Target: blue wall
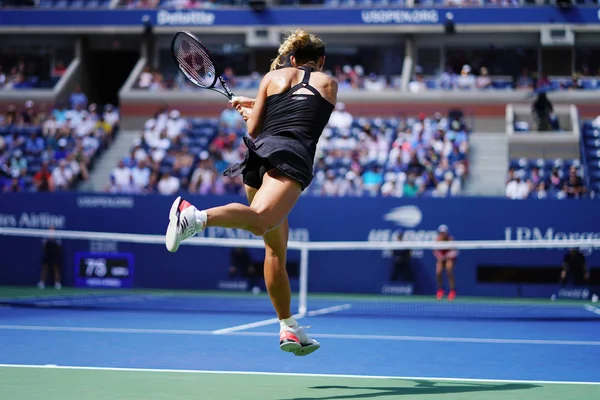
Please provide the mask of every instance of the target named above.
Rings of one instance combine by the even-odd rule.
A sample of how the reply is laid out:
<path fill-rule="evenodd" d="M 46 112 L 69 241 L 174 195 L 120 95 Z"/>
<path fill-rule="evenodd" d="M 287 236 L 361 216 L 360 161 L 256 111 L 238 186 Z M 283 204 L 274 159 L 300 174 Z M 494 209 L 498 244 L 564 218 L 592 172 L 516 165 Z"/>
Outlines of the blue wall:
<path fill-rule="evenodd" d="M 600 209 L 598 202 L 585 200 L 575 201 L 513 201 L 495 198 L 413 199 L 369 198 L 301 198 L 290 217 L 291 240 L 332 241 L 390 240 L 398 230 L 405 230 L 405 240 L 433 240 L 438 224 L 446 224 L 455 238 L 461 240 L 515 240 L 585 238 L 600 239 Z M 58 194 L 15 194 L 0 196 L 0 227 L 43 228 L 53 225 L 60 229 L 127 233 L 164 234 L 172 198 L 159 196 L 119 196 L 62 193 Z M 74 259 L 77 252 L 116 252 L 133 254 L 135 266 L 134 287 L 153 288 L 215 289 L 219 281 L 227 279 L 228 249 L 207 247 L 182 246 L 177 253 L 171 254 L 161 245 L 153 245 L 65 240 L 65 284 L 74 284 Z M 379 251 L 311 252 L 309 290 L 317 292 L 355 292 L 380 293 L 383 285 L 389 283 L 391 263 L 385 252 Z M 459 291 L 466 295 L 516 295 L 516 285 L 477 284 L 475 271 L 478 264 L 533 266 L 560 265 L 563 250 L 481 250 L 461 252 L 456 269 Z M 0 236 L 0 284 L 31 285 L 38 281 L 41 253 L 41 239 Z M 432 293 L 435 288 L 434 275 L 434 260 L 430 251 L 424 251 L 415 258 L 413 267 L 417 276 L 417 292 Z M 189 197 L 190 201 L 201 209 L 233 201 L 246 202 L 240 197 Z M 251 238 L 247 232 L 210 227 L 203 235 L 214 237 Z M 589 265 L 600 265 L 600 257 L 596 250 L 589 255 Z M 299 261 L 298 251 L 290 251 L 290 261 Z M 262 258 L 262 250 L 252 250 L 252 256 Z"/>

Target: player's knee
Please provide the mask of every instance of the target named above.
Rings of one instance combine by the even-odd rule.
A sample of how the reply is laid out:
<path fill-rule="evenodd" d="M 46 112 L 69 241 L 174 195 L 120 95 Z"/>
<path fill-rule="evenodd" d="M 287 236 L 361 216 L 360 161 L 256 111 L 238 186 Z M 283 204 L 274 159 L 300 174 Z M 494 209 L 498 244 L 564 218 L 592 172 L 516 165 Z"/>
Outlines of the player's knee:
<path fill-rule="evenodd" d="M 269 213 L 261 210 L 255 210 L 256 217 L 252 224 L 249 228 L 250 232 L 257 236 L 263 236 L 272 229 L 272 224 L 270 220 L 270 216 Z"/>

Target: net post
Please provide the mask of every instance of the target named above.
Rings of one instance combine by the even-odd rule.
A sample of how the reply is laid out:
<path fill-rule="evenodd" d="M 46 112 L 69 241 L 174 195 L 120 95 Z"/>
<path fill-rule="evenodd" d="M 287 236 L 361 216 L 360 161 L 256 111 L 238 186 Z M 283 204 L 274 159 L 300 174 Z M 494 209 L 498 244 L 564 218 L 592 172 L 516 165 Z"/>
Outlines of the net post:
<path fill-rule="evenodd" d="M 308 277 L 308 264 L 309 250 L 306 244 L 303 243 L 300 250 L 300 268 L 299 285 L 300 289 L 299 298 L 299 305 L 298 314 L 302 317 L 306 316 L 307 312 L 307 299 Z"/>

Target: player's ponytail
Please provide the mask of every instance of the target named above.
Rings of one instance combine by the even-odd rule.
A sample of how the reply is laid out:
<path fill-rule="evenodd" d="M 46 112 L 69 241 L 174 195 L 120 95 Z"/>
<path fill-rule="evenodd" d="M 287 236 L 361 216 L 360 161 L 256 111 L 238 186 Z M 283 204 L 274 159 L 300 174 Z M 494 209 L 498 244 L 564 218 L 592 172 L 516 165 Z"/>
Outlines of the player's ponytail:
<path fill-rule="evenodd" d="M 307 56 L 312 59 L 305 61 L 316 61 L 316 59 L 313 60 L 311 56 L 320 56 L 324 55 L 324 43 L 319 37 L 304 30 L 300 29 L 296 29 L 287 35 L 279 48 L 277 57 L 273 61 L 271 65 L 271 71 L 281 68 L 285 66 L 290 56 L 295 54 L 298 59 L 298 54 L 296 54 L 299 50 L 305 50 Z"/>

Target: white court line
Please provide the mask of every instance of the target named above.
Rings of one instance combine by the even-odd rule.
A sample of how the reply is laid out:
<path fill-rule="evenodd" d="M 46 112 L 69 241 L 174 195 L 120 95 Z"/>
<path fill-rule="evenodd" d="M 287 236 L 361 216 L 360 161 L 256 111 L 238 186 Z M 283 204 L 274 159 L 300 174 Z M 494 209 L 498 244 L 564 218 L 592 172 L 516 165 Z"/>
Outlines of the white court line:
<path fill-rule="evenodd" d="M 600 308 L 592 306 L 588 304 L 586 304 L 585 306 L 584 304 L 584 309 L 593 313 L 600 315 Z"/>
<path fill-rule="evenodd" d="M 231 327 L 217 330 L 213 331 L 213 334 L 217 334 L 217 335 L 240 331 L 255 328 L 273 324 L 279 322 L 279 318 L 273 318 L 269 319 L 255 322 Z M 315 316 L 328 314 L 348 309 L 352 306 L 349 304 L 344 304 L 320 309 L 308 312 L 306 316 Z M 301 319 L 303 315 L 297 314 L 292 316 L 296 319 Z"/>
<path fill-rule="evenodd" d="M 77 370 L 106 371 L 134 372 L 175 373 L 200 374 L 241 375 L 276 376 L 299 377 L 324 378 L 353 379 L 402 380 L 415 380 L 413 381 L 427 380 L 451 382 L 469 382 L 492 383 L 517 383 L 540 384 L 575 385 L 600 385 L 600 382 L 570 381 L 521 380 L 492 379 L 466 378 L 426 377 L 391 376 L 371 375 L 320 374 L 308 373 L 255 372 L 253 371 L 224 371 L 202 370 L 174 369 L 162 369 L 99 367 L 69 366 L 45 365 L 7 364 L 0 364 L 0 368 L 19 368 L 42 369 Z"/>
<path fill-rule="evenodd" d="M 326 333 L 314 333 L 310 337 L 355 340 L 375 340 L 398 341 L 441 342 L 504 344 L 554 345 L 575 346 L 600 346 L 600 341 L 547 340 L 541 339 L 510 339 L 488 338 L 448 337 L 414 336 L 374 335 L 348 334 Z M 37 331 L 78 332 L 111 333 L 154 334 L 181 335 L 196 335 L 213 336 L 217 335 L 238 336 L 273 337 L 279 336 L 277 332 L 241 332 L 235 331 L 223 333 L 215 333 L 219 331 L 185 330 L 149 329 L 131 328 L 111 328 L 89 327 L 69 327 L 47 326 L 12 325 L 0 325 L 0 330 Z"/>

